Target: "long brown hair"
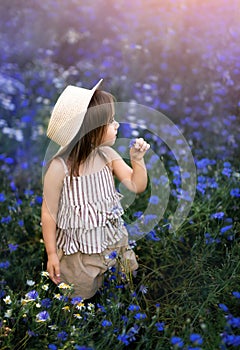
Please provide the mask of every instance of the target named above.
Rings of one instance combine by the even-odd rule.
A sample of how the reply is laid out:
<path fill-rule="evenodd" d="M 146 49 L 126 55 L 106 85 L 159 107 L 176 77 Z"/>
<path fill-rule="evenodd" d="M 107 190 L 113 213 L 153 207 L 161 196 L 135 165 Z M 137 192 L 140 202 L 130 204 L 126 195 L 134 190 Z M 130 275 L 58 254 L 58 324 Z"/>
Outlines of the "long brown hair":
<path fill-rule="evenodd" d="M 68 159 L 68 163 L 70 167 L 70 176 L 79 176 L 79 166 L 88 160 L 90 153 L 100 145 L 105 134 L 107 130 L 107 124 L 112 120 L 114 112 L 114 103 L 115 99 L 110 93 L 100 90 L 96 90 L 91 100 L 84 118 L 83 122 L 79 131 L 77 135 L 71 143 L 66 153 Z"/>

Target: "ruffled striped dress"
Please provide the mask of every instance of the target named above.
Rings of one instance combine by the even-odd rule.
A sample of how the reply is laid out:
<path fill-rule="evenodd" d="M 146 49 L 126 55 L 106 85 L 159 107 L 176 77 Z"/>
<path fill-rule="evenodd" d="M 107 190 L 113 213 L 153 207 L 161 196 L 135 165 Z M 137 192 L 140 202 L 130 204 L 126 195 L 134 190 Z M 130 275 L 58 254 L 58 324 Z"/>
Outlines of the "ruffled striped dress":
<path fill-rule="evenodd" d="M 100 171 L 87 175 L 73 177 L 71 183 L 66 164 L 62 158 L 58 158 L 64 163 L 65 175 L 59 205 L 57 220 L 57 248 L 63 250 L 64 254 L 69 255 L 79 251 L 86 254 L 100 253 L 110 246 L 117 243 L 124 235 L 128 235 L 122 218 L 123 210 L 120 201 L 122 195 L 116 191 L 114 180 L 111 169 L 106 164 Z"/>

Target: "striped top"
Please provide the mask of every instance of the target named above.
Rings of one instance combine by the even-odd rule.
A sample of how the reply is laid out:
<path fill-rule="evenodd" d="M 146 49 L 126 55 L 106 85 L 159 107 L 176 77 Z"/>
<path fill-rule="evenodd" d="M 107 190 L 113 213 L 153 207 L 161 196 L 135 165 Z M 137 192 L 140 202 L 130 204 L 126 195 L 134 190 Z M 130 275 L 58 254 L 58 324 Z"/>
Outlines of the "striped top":
<path fill-rule="evenodd" d="M 123 196 L 116 191 L 113 176 L 109 166 L 105 165 L 101 170 L 88 175 L 76 176 L 72 178 L 72 183 L 70 183 L 70 178 L 67 167 L 63 159 L 59 157 L 64 166 L 65 172 L 65 177 L 59 203 L 57 222 L 57 247 L 63 250 L 66 256 L 80 251 L 87 254 L 100 253 L 110 245 L 117 243 L 123 236 L 128 234 L 122 218 L 123 210 L 120 200 Z"/>

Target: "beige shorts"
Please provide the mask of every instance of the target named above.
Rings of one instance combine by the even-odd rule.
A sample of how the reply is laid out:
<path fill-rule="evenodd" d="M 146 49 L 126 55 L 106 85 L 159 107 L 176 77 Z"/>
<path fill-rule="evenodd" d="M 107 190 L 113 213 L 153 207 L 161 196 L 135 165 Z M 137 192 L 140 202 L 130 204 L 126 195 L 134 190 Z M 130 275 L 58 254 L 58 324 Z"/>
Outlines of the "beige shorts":
<path fill-rule="evenodd" d="M 135 254 L 132 249 L 131 250 L 127 244 L 127 237 L 125 236 L 122 240 L 109 247 L 101 253 L 93 254 L 90 255 L 79 252 L 69 255 L 64 255 L 62 251 L 58 251 L 60 262 L 61 281 L 74 286 L 73 287 L 73 292 L 71 293 L 71 297 L 79 296 L 85 299 L 88 299 L 94 296 L 103 283 L 103 276 L 106 271 L 117 263 L 116 259 L 110 259 L 106 257 L 112 252 L 116 250 L 121 260 L 119 268 L 127 272 L 133 271 L 137 269 L 138 265 Z"/>

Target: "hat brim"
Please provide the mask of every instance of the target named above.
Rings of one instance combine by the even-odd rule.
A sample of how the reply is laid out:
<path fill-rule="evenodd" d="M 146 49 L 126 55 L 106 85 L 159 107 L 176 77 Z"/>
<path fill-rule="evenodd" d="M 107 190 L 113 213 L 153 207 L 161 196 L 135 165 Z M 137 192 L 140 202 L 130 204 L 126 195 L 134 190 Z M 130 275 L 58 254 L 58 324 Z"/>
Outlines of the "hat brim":
<path fill-rule="evenodd" d="M 59 149 L 58 150 L 55 154 L 50 157 L 49 161 L 50 161 L 54 158 L 63 154 L 66 153 L 67 149 L 68 149 L 70 144 L 73 140 L 79 131 L 81 126 L 81 123 L 79 127 L 80 128 L 78 128 L 72 138 L 66 146 L 63 146 L 59 145 Z M 85 107 L 88 107 L 91 100 L 95 92 L 99 87 L 101 84 L 103 80 L 104 79 L 100 79 L 97 83 L 90 91 L 89 102 L 87 106 Z M 84 115 L 87 113 L 85 111 Z M 84 116 L 82 117 L 84 118 Z"/>

